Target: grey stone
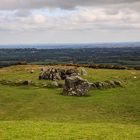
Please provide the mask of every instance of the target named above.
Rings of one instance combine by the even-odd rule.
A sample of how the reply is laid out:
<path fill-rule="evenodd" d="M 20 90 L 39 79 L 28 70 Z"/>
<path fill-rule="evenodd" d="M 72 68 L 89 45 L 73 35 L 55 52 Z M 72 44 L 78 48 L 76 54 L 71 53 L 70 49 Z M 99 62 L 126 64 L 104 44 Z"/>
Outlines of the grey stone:
<path fill-rule="evenodd" d="M 42 71 L 39 76 L 39 80 L 43 79 L 50 80 L 65 80 L 66 78 L 66 76 L 74 76 L 78 75 L 78 70 L 76 69 L 69 69 L 67 70 L 63 69 L 59 69 L 51 68 L 45 71 Z"/>
<path fill-rule="evenodd" d="M 97 87 L 95 83 L 90 83 L 91 90 L 92 89 L 96 89 Z"/>
<path fill-rule="evenodd" d="M 55 88 L 58 87 L 58 83 L 55 81 L 54 80 L 51 84 L 51 87 Z"/>
<path fill-rule="evenodd" d="M 109 80 L 104 82 L 108 83 L 111 87 L 116 87 L 116 85 L 114 81 Z"/>
<path fill-rule="evenodd" d="M 26 80 L 21 83 L 24 85 L 31 85 L 32 83 L 32 81 L 30 80 Z"/>
<path fill-rule="evenodd" d="M 69 76 L 77 76 L 78 74 L 78 70 L 73 68 L 74 69 L 70 69 L 66 70 L 66 75 Z"/>
<path fill-rule="evenodd" d="M 88 75 L 87 71 L 85 69 L 81 69 L 81 75 L 85 76 Z"/>
<path fill-rule="evenodd" d="M 123 87 L 123 83 L 120 81 L 114 81 L 115 85 L 122 87 Z"/>
<path fill-rule="evenodd" d="M 89 93 L 87 93 L 90 87 L 90 85 L 87 80 L 80 78 L 82 77 L 76 76 L 69 76 L 71 77 L 67 77 L 65 80 L 65 82 L 63 90 L 63 95 L 72 96 L 85 96 Z"/>
<path fill-rule="evenodd" d="M 30 73 L 33 74 L 34 72 L 34 70 L 31 70 Z"/>
<path fill-rule="evenodd" d="M 103 82 L 95 82 L 94 85 L 95 83 L 96 87 L 100 89 L 101 87 L 102 89 L 104 85 Z"/>

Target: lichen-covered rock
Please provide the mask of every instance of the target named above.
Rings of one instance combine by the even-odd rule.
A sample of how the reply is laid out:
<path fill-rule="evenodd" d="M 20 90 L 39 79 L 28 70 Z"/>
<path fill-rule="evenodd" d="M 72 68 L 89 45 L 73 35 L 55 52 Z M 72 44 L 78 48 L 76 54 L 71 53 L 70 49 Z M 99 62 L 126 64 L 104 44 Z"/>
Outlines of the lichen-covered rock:
<path fill-rule="evenodd" d="M 52 89 L 53 88 L 57 88 L 58 87 L 58 83 L 55 81 L 54 80 L 51 84 Z"/>
<path fill-rule="evenodd" d="M 97 89 L 97 87 L 95 83 L 90 83 L 91 90 L 92 89 Z"/>
<path fill-rule="evenodd" d="M 116 87 L 117 86 L 114 81 L 109 80 L 104 82 L 108 83 L 111 87 Z"/>
<path fill-rule="evenodd" d="M 42 86 L 43 88 L 47 88 L 49 86 L 47 84 L 43 84 Z"/>
<path fill-rule="evenodd" d="M 104 87 L 104 83 L 102 82 L 97 82 L 93 83 L 95 84 L 98 89 L 99 87 L 99 89 Z"/>
<path fill-rule="evenodd" d="M 49 69 L 45 71 L 41 71 L 43 72 L 39 75 L 39 80 L 43 79 L 50 80 L 61 80 L 61 78 L 58 70 L 53 68 Z"/>
<path fill-rule="evenodd" d="M 59 69 L 51 68 L 45 71 L 42 71 L 39 76 L 39 80 L 43 79 L 50 80 L 54 80 L 52 81 L 59 80 L 65 80 L 67 76 L 74 76 L 78 75 L 78 70 L 76 69 L 69 69 L 67 70 L 63 69 Z"/>
<path fill-rule="evenodd" d="M 120 81 L 113 81 L 109 80 L 107 81 L 102 82 L 98 82 L 90 83 L 91 90 L 92 89 L 97 89 L 110 88 L 120 87 L 124 87 L 122 82 Z"/>
<path fill-rule="evenodd" d="M 87 71 L 85 69 L 81 69 L 81 75 L 85 76 L 88 75 Z"/>
<path fill-rule="evenodd" d="M 34 70 L 31 70 L 30 73 L 33 74 L 34 72 Z"/>
<path fill-rule="evenodd" d="M 65 80 L 66 78 L 66 73 L 65 69 L 59 69 L 59 73 L 62 80 Z"/>
<path fill-rule="evenodd" d="M 67 77 L 65 80 L 65 82 L 63 90 L 63 95 L 72 96 L 85 96 L 89 93 L 87 93 L 90 87 L 90 85 L 87 80 L 80 78 L 82 77 L 76 76 L 69 76 L 71 77 Z"/>
<path fill-rule="evenodd" d="M 78 74 L 78 70 L 76 69 L 70 69 L 66 70 L 66 75 L 69 76 L 77 76 Z"/>
<path fill-rule="evenodd" d="M 18 86 L 23 84 L 23 81 L 21 80 L 16 80 L 15 83 L 15 85 L 19 85 Z"/>
<path fill-rule="evenodd" d="M 114 81 L 115 85 L 118 86 L 123 87 L 123 83 L 120 81 Z"/>
<path fill-rule="evenodd" d="M 30 80 L 26 80 L 21 83 L 24 85 L 31 85 L 32 83 L 32 81 Z"/>

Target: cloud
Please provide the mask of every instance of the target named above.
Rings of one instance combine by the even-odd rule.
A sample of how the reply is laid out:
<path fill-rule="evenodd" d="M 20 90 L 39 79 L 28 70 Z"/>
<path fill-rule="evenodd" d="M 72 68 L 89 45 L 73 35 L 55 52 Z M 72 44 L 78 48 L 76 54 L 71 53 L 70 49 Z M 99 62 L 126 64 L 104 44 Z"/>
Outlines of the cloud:
<path fill-rule="evenodd" d="M 44 31 L 51 30 L 55 31 L 59 30 L 80 30 L 78 31 L 88 30 L 92 31 L 93 30 L 106 30 L 110 31 L 115 30 L 139 30 L 140 28 L 140 13 L 137 11 L 127 8 L 119 9 L 112 7 L 114 8 L 108 10 L 108 8 L 104 7 L 99 8 L 91 7 L 79 7 L 78 9 L 74 10 L 71 12 L 65 13 L 65 11 L 61 10 L 59 11 L 61 14 L 58 14 L 57 11 L 46 15 L 46 13 L 37 11 L 31 13 L 25 10 L 19 11 L 8 12 L 7 14 L 3 12 L 0 13 L 0 28 L 5 30 L 6 29 L 10 31 Z M 65 14 L 62 14 L 64 12 Z"/>
<path fill-rule="evenodd" d="M 77 7 L 82 6 L 93 6 L 115 4 L 126 4 L 139 2 L 139 0 L 1 0 L 0 5 L 0 10 L 8 10 L 25 9 L 32 9 L 47 8 L 45 7 L 50 8 L 61 8 L 68 9 Z"/>
<path fill-rule="evenodd" d="M 35 16 L 34 14 L 34 19 L 36 23 L 41 24 L 45 23 L 46 17 L 40 14 L 36 14 Z"/>
<path fill-rule="evenodd" d="M 27 10 L 16 10 L 15 15 L 15 16 L 20 17 L 27 17 L 31 15 L 31 11 Z"/>
<path fill-rule="evenodd" d="M 106 33 L 109 33 L 110 35 L 109 39 L 111 39 L 111 36 L 114 36 L 118 34 L 122 35 L 127 38 L 127 34 L 124 33 L 129 32 L 128 36 L 134 37 L 132 39 L 139 38 L 140 30 L 140 3 L 136 0 L 117 0 L 119 1 L 111 0 L 53 0 L 11 0 L 1 0 L 0 9 L 0 34 L 9 34 L 9 35 L 16 36 L 18 39 L 18 34 L 24 34 L 28 32 L 31 36 L 37 35 L 37 39 L 41 39 L 44 34 L 44 39 L 46 42 L 46 35 L 49 39 L 50 37 L 48 33 L 52 34 L 53 31 L 53 36 L 54 40 L 58 40 L 59 34 L 63 34 L 62 40 L 66 35 L 69 41 L 69 38 L 74 40 L 75 33 L 78 33 L 77 37 L 84 36 L 84 33 L 89 32 L 85 35 L 88 40 L 88 38 L 93 39 L 97 36 L 102 39 L 106 38 Z M 27 35 L 20 37 L 25 41 L 29 39 Z M 132 36 L 131 32 L 133 32 L 133 36 Z M 86 37 L 83 37 L 82 41 Z M 16 37 L 14 41 L 16 42 Z M 5 35 L 5 39 L 7 36 Z"/>

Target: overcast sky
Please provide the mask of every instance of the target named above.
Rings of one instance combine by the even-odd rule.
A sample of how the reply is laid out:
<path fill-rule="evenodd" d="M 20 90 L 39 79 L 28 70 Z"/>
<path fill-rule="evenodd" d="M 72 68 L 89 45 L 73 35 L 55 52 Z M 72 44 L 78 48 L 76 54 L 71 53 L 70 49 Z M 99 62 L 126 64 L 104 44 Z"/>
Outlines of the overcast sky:
<path fill-rule="evenodd" d="M 140 41 L 140 0 L 0 0 L 0 44 L 21 44 L 44 43 L 83 43 L 106 42 L 119 42 L 136 41 Z"/>

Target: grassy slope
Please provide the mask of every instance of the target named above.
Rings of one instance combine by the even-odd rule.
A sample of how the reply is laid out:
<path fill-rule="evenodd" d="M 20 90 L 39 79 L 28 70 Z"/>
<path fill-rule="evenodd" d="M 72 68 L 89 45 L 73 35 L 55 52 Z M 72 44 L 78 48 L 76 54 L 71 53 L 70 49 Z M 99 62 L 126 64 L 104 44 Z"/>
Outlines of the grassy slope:
<path fill-rule="evenodd" d="M 93 90 L 89 92 L 90 97 L 71 97 L 61 96 L 62 89 L 48 89 L 29 87 L 20 87 L 0 86 L 0 138 L 9 140 L 14 139 L 45 139 L 43 140 L 50 139 L 95 139 L 99 140 L 108 139 L 112 140 L 113 139 L 117 140 L 118 139 L 122 140 L 127 139 L 134 140 L 140 138 L 139 131 L 140 133 L 140 102 L 139 104 L 140 98 L 140 71 L 132 71 L 124 70 L 120 71 L 114 70 L 97 70 L 87 69 L 89 75 L 84 77 L 91 81 L 96 81 L 110 79 L 121 79 L 126 80 L 127 84 L 125 88 L 121 88 L 102 90 Z M 13 67 L 1 69 L 0 74 L 0 78 L 5 79 L 30 79 L 41 82 L 36 78 L 39 72 L 38 67 L 34 66 L 36 70 L 34 74 L 31 74 L 27 72 L 32 66 L 21 66 L 19 67 Z M 138 79 L 134 79 L 134 75 L 136 75 Z"/>
<path fill-rule="evenodd" d="M 139 127 L 134 125 L 111 124 L 107 123 L 97 123 L 83 124 L 63 123 L 58 123 L 38 122 L 17 122 L 13 121 L 15 122 L 4 122 L 0 123 L 0 129 L 1 139 L 8 140 L 82 140 L 131 140 L 139 140 Z"/>

